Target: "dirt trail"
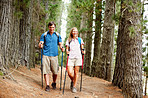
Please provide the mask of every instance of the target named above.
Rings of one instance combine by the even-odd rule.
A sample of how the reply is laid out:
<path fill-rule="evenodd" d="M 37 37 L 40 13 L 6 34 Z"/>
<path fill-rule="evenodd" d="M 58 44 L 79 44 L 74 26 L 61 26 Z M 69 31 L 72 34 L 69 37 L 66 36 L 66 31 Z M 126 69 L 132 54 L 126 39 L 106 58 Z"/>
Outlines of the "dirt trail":
<path fill-rule="evenodd" d="M 44 87 L 42 90 L 41 84 L 41 80 L 40 69 L 38 65 L 36 68 L 31 68 L 33 69 L 29 70 L 25 67 L 20 67 L 16 70 L 12 68 L 11 67 L 11 71 L 14 70 L 13 75 L 13 76 L 16 81 L 15 83 L 14 81 L 7 79 L 2 79 L 2 77 L 0 77 L 0 98 L 40 98 L 76 98 L 74 97 L 79 98 L 123 98 L 122 91 L 116 87 L 111 84 L 111 82 L 108 82 L 104 80 L 94 77 L 89 77 L 83 74 L 83 83 L 82 90 L 80 93 L 79 89 L 80 83 L 80 78 L 79 78 L 77 86 L 78 93 L 72 93 L 70 89 L 70 80 L 68 76 L 67 75 L 66 81 L 65 92 L 63 96 L 62 91 L 58 88 L 60 88 L 60 71 L 59 73 L 57 81 L 57 88 L 56 90 L 50 89 L 50 92 L 47 92 L 43 89 L 45 89 L 45 84 L 44 82 Z M 64 67 L 63 74 L 62 87 L 63 87 L 65 71 Z M 50 86 L 52 81 L 53 80 L 50 80 Z M 80 74 L 78 75 L 80 76 Z"/>

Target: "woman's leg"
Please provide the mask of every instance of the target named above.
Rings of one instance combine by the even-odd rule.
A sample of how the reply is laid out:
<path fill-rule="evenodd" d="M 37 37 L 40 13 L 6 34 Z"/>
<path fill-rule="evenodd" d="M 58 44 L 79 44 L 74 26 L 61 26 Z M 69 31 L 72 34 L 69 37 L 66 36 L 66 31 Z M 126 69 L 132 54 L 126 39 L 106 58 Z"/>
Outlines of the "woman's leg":
<path fill-rule="evenodd" d="M 67 71 L 70 78 L 73 83 L 74 76 L 73 73 L 73 66 L 67 66 Z"/>
<path fill-rule="evenodd" d="M 76 86 L 78 78 L 79 69 L 80 67 L 79 66 L 75 66 L 74 69 L 74 76 L 73 83 L 74 81 L 73 87 L 77 87 Z"/>

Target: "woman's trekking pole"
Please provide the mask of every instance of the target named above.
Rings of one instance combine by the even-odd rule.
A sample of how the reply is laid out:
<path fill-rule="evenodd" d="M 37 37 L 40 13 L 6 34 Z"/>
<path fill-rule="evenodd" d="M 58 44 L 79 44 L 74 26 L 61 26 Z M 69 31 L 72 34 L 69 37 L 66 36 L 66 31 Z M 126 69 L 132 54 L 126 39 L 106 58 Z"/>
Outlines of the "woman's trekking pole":
<path fill-rule="evenodd" d="M 66 66 L 65 75 L 64 83 L 63 88 L 63 95 L 64 93 L 65 86 L 66 78 L 67 68 L 68 64 L 69 54 L 68 54 Z"/>
<path fill-rule="evenodd" d="M 61 66 L 61 71 L 60 84 L 60 90 L 61 90 L 62 78 L 62 73 L 63 61 L 63 53 L 62 51 L 62 55 Z"/>
<path fill-rule="evenodd" d="M 41 75 L 42 87 L 43 89 L 43 67 L 42 60 L 43 52 L 43 48 L 41 48 Z"/>
<path fill-rule="evenodd" d="M 81 71 L 81 75 L 80 88 L 80 92 L 82 88 L 82 78 L 83 68 L 84 58 L 84 54 L 82 54 L 82 62 Z M 84 52 L 84 49 L 83 50 Z"/>

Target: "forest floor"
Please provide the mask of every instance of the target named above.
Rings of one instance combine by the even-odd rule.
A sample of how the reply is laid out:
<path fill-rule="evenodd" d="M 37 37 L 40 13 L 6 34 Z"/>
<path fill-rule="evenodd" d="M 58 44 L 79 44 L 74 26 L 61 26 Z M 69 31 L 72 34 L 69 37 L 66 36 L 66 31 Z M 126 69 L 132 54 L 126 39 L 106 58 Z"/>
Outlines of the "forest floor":
<path fill-rule="evenodd" d="M 43 89 L 41 86 L 41 74 L 39 66 L 36 66 L 36 68 L 31 68 L 31 70 L 29 70 L 24 66 L 22 66 L 17 68 L 17 70 L 14 68 L 10 68 L 11 71 L 13 71 L 12 75 L 16 81 L 12 81 L 12 80 L 5 78 L 4 80 L 1 76 L 0 79 L 0 98 L 123 98 L 123 95 L 121 89 L 112 85 L 112 83 L 95 77 L 90 77 L 83 74 L 83 84 L 81 93 L 79 88 L 80 86 L 80 78 L 79 78 L 77 86 L 78 93 L 72 93 L 70 89 L 70 80 L 68 76 L 66 78 L 66 83 L 65 87 L 64 94 L 62 94 L 63 88 L 60 92 L 60 71 L 59 69 L 59 74 L 57 80 L 57 89 L 55 90 L 54 91 L 50 85 L 51 88 L 49 92 L 46 92 L 45 89 L 45 82 Z M 63 87 L 65 71 L 65 68 L 63 68 L 62 85 L 62 89 Z M 50 84 L 51 86 L 52 79 L 50 79 Z M 79 75 L 80 76 L 80 72 Z M 146 98 L 145 96 L 144 98 Z"/>

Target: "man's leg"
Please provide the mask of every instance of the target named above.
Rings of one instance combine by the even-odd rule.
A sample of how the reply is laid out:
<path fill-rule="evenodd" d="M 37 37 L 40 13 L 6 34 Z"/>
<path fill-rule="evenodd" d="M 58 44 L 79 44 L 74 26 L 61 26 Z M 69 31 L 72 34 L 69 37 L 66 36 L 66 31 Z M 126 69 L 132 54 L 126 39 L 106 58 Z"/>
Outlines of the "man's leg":
<path fill-rule="evenodd" d="M 49 74 L 44 74 L 45 81 L 46 85 L 45 91 L 49 91 L 50 90 L 49 83 Z"/>
<path fill-rule="evenodd" d="M 51 85 L 53 88 L 54 89 L 56 89 L 56 82 L 58 71 L 58 66 L 59 68 L 58 63 L 58 56 L 54 57 L 51 57 L 50 61 L 51 59 L 51 65 L 50 65 L 52 73 L 53 73 L 52 78 L 53 76 L 53 81 Z"/>
<path fill-rule="evenodd" d="M 46 86 L 49 85 L 49 74 L 44 74 L 44 75 Z"/>
<path fill-rule="evenodd" d="M 53 81 L 51 85 L 53 88 L 54 89 L 56 89 L 56 84 L 57 74 L 53 74 L 52 77 L 53 77 Z"/>
<path fill-rule="evenodd" d="M 43 55 L 43 60 L 42 58 L 43 62 L 43 72 L 46 85 L 45 91 L 49 91 L 50 90 L 49 83 L 49 74 L 50 68 L 49 64 L 50 66 L 50 61 L 48 56 Z"/>
<path fill-rule="evenodd" d="M 58 74 L 53 74 L 53 83 L 56 83 L 57 75 Z"/>

